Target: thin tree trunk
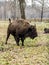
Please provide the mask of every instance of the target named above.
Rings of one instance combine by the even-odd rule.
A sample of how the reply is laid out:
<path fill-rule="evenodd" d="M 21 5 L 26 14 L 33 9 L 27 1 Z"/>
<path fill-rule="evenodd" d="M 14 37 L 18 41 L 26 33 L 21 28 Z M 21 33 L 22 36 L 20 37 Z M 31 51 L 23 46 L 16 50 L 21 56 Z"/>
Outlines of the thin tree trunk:
<path fill-rule="evenodd" d="M 4 5 L 4 20 L 6 20 L 6 0 L 5 0 Z"/>
<path fill-rule="evenodd" d="M 41 16 L 41 21 L 42 23 L 43 16 L 44 4 L 44 0 L 43 0 L 42 5 Z"/>
<path fill-rule="evenodd" d="M 16 17 L 16 0 L 14 0 L 14 20 Z"/>
<path fill-rule="evenodd" d="M 42 6 L 41 17 L 41 21 L 42 23 L 43 15 L 43 8 Z"/>

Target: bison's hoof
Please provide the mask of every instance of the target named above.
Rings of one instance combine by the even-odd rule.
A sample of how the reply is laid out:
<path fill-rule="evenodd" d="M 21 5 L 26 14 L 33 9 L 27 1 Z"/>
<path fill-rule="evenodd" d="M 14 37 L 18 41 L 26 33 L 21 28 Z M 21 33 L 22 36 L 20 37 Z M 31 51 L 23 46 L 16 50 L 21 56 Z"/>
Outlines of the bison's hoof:
<path fill-rule="evenodd" d="M 5 44 L 7 44 L 6 42 Z"/>
<path fill-rule="evenodd" d="M 21 45 L 24 46 L 24 44 Z"/>
<path fill-rule="evenodd" d="M 16 45 L 19 46 L 19 44 Z"/>

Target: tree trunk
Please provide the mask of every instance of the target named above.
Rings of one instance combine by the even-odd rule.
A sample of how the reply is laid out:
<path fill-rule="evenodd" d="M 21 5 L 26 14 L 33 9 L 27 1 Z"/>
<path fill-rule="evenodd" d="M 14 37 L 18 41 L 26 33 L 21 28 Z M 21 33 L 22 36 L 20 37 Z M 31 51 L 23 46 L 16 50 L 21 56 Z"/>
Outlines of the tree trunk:
<path fill-rule="evenodd" d="M 42 23 L 43 16 L 44 4 L 44 0 L 42 0 L 42 5 L 41 16 L 41 21 Z"/>
<path fill-rule="evenodd" d="M 43 8 L 42 6 L 41 17 L 41 21 L 42 23 L 43 15 Z"/>
<path fill-rule="evenodd" d="M 14 11 L 14 20 L 16 17 L 16 0 L 14 0 L 14 9 L 13 7 Z"/>
<path fill-rule="evenodd" d="M 4 20 L 6 20 L 6 0 L 5 0 L 4 5 Z"/>
<path fill-rule="evenodd" d="M 25 5 L 25 0 L 19 0 L 20 10 L 21 14 L 21 18 L 23 19 L 27 18 L 25 16 L 25 8 L 24 3 Z"/>

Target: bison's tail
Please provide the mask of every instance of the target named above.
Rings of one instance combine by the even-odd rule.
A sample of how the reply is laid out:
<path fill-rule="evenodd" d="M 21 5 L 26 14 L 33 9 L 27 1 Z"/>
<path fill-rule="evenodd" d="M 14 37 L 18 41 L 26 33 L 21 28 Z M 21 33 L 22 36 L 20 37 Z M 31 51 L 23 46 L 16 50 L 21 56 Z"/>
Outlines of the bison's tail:
<path fill-rule="evenodd" d="M 11 25 L 11 19 L 9 17 L 9 22 Z"/>

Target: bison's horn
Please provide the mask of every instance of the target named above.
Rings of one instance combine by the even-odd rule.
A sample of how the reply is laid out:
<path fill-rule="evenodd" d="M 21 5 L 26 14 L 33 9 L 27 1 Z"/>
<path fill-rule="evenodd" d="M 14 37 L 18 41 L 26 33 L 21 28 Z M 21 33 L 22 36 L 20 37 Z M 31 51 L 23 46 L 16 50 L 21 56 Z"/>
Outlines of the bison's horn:
<path fill-rule="evenodd" d="M 9 22 L 11 25 L 11 19 L 9 17 Z"/>

